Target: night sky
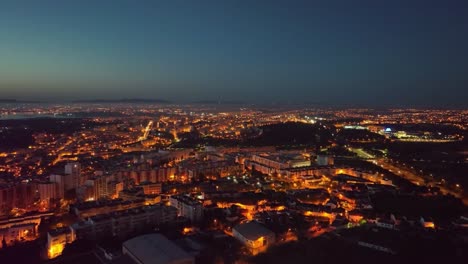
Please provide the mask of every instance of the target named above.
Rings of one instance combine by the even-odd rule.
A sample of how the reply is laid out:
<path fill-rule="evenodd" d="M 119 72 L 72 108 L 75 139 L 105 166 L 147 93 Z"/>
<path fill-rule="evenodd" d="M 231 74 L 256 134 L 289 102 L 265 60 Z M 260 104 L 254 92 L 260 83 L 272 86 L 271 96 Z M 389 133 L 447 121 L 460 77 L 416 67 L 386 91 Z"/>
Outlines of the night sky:
<path fill-rule="evenodd" d="M 138 98 L 153 98 L 184 102 L 200 100 L 231 100 L 251 102 L 317 103 L 327 105 L 412 106 L 443 106 L 468 107 L 468 1 L 424 1 L 412 0 L 394 1 L 360 0 L 328 1 L 233 1 L 190 1 L 129 1 L 109 0 L 50 1 L 0 0 L 0 98 L 55 100 Z"/>

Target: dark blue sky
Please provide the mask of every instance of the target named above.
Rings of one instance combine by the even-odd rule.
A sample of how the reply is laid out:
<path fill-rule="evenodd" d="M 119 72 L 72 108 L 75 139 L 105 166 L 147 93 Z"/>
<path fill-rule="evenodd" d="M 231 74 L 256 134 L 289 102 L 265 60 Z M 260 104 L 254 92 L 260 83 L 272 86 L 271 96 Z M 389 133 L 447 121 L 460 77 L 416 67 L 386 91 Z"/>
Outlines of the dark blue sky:
<path fill-rule="evenodd" d="M 0 5 L 0 98 L 48 99 L 135 98 L 159 98 L 180 101 L 207 100 L 240 100 L 254 102 L 284 101 L 335 104 L 442 106 L 468 107 L 468 1 L 349 1 L 233 1 L 130 1 L 109 0 L 51 1 L 1 0 Z"/>

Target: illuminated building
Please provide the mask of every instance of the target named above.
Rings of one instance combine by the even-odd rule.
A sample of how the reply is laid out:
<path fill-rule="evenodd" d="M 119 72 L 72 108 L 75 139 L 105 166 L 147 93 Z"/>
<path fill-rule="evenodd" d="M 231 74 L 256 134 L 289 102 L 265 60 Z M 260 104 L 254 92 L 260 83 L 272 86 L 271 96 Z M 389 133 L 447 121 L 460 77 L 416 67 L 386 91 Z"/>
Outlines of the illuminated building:
<path fill-rule="evenodd" d="M 327 178 L 322 176 L 308 175 L 307 176 L 303 176 L 299 177 L 299 180 L 307 187 L 311 187 L 319 185 L 319 184 L 327 181 Z"/>
<path fill-rule="evenodd" d="M 142 187 L 145 195 L 149 195 L 160 194 L 162 189 L 162 184 L 160 183 L 151 183 L 147 182 L 140 185 L 140 187 Z"/>
<path fill-rule="evenodd" d="M 92 189 L 92 194 L 93 200 L 97 200 L 101 198 L 109 197 L 111 196 L 108 191 L 108 186 L 106 177 L 102 176 L 100 176 L 92 179 L 86 180 L 85 185 Z"/>
<path fill-rule="evenodd" d="M 175 175 L 176 171 L 176 167 L 159 167 L 161 168 L 156 168 L 148 170 L 137 170 L 123 171 L 119 171 L 115 173 L 115 177 L 119 179 L 128 178 L 132 179 L 135 184 L 139 184 L 146 181 L 158 183 L 160 182 L 164 182 L 168 181 L 171 177 Z"/>
<path fill-rule="evenodd" d="M 120 192 L 124 190 L 124 184 L 123 182 L 119 182 L 115 184 L 115 192 L 114 194 L 115 198 L 119 198 L 119 196 Z"/>
<path fill-rule="evenodd" d="M 357 223 L 364 219 L 364 217 L 362 213 L 356 210 L 351 210 L 353 211 L 348 212 L 348 220 L 352 222 Z"/>
<path fill-rule="evenodd" d="M 310 166 L 311 164 L 310 160 L 306 158 L 298 153 L 291 154 L 289 153 L 262 153 L 258 154 L 252 155 L 251 161 L 248 166 L 250 169 L 254 169 L 261 172 L 265 174 L 278 173 L 282 170 L 292 168 L 296 168 Z"/>
<path fill-rule="evenodd" d="M 45 201 L 49 201 L 53 199 L 60 199 L 64 196 L 60 196 L 58 188 L 57 183 L 50 182 L 46 182 L 44 183 L 38 183 L 37 187 L 38 189 L 40 200 Z"/>
<path fill-rule="evenodd" d="M 181 171 L 186 171 L 189 179 L 197 179 L 201 176 L 211 178 L 226 177 L 230 175 L 234 175 L 241 172 L 241 167 L 233 162 L 226 161 L 222 161 L 206 161 L 198 162 L 187 164 L 181 166 Z"/>
<path fill-rule="evenodd" d="M 42 214 L 33 216 L 19 217 L 12 218 L 3 220 L 0 220 L 0 237 L 5 238 L 6 244 L 18 243 L 16 242 L 26 241 L 37 238 L 38 234 L 38 228 L 41 222 L 41 216 L 50 216 L 53 214 L 49 213 L 50 214 Z"/>
<path fill-rule="evenodd" d="M 199 222 L 202 220 L 203 214 L 203 207 L 202 203 L 190 197 L 186 196 L 178 195 L 174 195 L 176 196 L 171 196 L 169 200 L 171 206 L 174 206 L 178 211 L 178 215 L 181 216 L 185 217 L 191 221 L 194 222 Z"/>
<path fill-rule="evenodd" d="M 396 224 L 395 220 L 391 219 L 382 219 L 378 218 L 375 223 L 376 226 L 379 227 L 389 229 L 396 230 L 398 229 Z"/>
<path fill-rule="evenodd" d="M 7 214 L 8 214 L 11 209 L 14 205 L 13 200 L 14 202 L 14 186 L 12 185 L 5 185 L 1 186 L 0 184 L 0 215 Z"/>
<path fill-rule="evenodd" d="M 348 129 L 361 130 L 365 130 L 369 128 L 357 125 L 348 125 L 343 127 L 345 128 L 343 129 Z"/>
<path fill-rule="evenodd" d="M 14 184 L 0 185 L 0 215 L 5 214 L 13 208 L 17 208 L 26 209 L 34 204 L 36 196 L 36 189 L 37 191 L 36 183 L 28 182 L 23 182 Z"/>
<path fill-rule="evenodd" d="M 70 227 L 74 238 L 77 239 L 97 239 L 112 236 L 125 236 L 134 232 L 142 231 L 147 228 L 163 223 L 168 223 L 175 220 L 177 216 L 177 211 L 175 207 L 160 205 L 149 205 L 127 210 L 115 211 L 111 213 L 97 215 L 75 223 Z"/>
<path fill-rule="evenodd" d="M 9 228 L 0 228 L 0 237 L 4 238 L 7 243 L 7 245 L 10 244 L 14 244 L 21 241 L 24 241 L 28 236 L 34 239 L 37 237 L 37 225 L 33 223 L 26 223 L 24 224 L 11 225 Z"/>
<path fill-rule="evenodd" d="M 16 207 L 25 209 L 32 205 L 35 201 L 36 193 L 37 188 L 35 183 L 27 182 L 23 182 L 14 186 L 13 207 Z"/>
<path fill-rule="evenodd" d="M 190 153 L 193 151 L 190 149 L 182 149 L 180 150 L 174 150 L 170 151 L 164 150 L 159 150 L 159 152 L 157 153 L 161 154 L 161 158 L 164 159 L 179 162 L 177 161 L 181 161 L 190 157 Z"/>
<path fill-rule="evenodd" d="M 73 238 L 72 233 L 69 227 L 65 227 L 67 228 L 63 228 L 50 231 L 47 234 L 47 246 L 48 258 L 51 259 L 61 255 L 66 245 L 66 244 L 71 243 L 74 241 L 74 236 Z"/>
<path fill-rule="evenodd" d="M 254 255 L 264 251 L 271 245 L 275 243 L 275 234 L 271 231 L 262 225 L 252 220 L 251 222 L 240 224 L 234 227 L 232 232 L 234 237 L 247 247 L 250 252 Z"/>
<path fill-rule="evenodd" d="M 74 163 L 67 163 L 64 170 L 65 174 L 72 174 L 79 175 L 81 171 L 81 167 L 80 163 L 76 162 L 72 162 Z"/>
<path fill-rule="evenodd" d="M 57 194 L 58 197 L 62 198 L 64 197 L 65 187 L 65 177 L 66 176 L 53 174 L 49 176 L 49 180 L 54 183 L 56 184 Z"/>
<path fill-rule="evenodd" d="M 281 175 L 285 176 L 289 178 L 298 178 L 302 177 L 315 176 L 320 177 L 324 175 L 332 175 L 335 173 L 336 169 L 335 167 L 325 166 L 311 166 L 309 167 L 291 168 L 284 170 L 280 171 Z"/>
<path fill-rule="evenodd" d="M 125 201 L 122 199 L 117 199 L 113 200 L 88 201 L 71 205 L 70 206 L 70 212 L 74 213 L 77 217 L 84 218 L 90 217 L 101 214 L 105 214 L 121 210 L 125 210 L 140 207 L 144 205 L 145 201 L 144 199 L 141 199 L 129 201 Z"/>
<path fill-rule="evenodd" d="M 331 166 L 335 163 L 334 162 L 333 156 L 325 154 L 318 154 L 317 157 L 317 165 L 320 166 Z"/>
<path fill-rule="evenodd" d="M 427 220 L 422 217 L 421 216 L 420 221 L 421 225 L 425 228 L 427 228 L 434 229 L 435 227 L 435 223 L 431 220 Z"/>
<path fill-rule="evenodd" d="M 72 162 L 74 163 L 67 163 L 65 166 L 65 189 L 67 190 L 74 189 L 80 186 L 84 181 L 82 181 L 81 176 L 81 167 L 80 163 L 76 162 Z"/>

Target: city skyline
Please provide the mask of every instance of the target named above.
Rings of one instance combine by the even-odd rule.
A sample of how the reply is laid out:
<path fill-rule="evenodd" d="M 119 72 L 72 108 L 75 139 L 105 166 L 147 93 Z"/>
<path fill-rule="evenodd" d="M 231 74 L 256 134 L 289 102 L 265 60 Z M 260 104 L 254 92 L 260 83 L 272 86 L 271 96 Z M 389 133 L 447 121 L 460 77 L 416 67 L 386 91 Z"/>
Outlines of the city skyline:
<path fill-rule="evenodd" d="M 143 102 L 126 103 L 74 103 L 52 104 L 12 103 L 0 104 L 0 262 L 39 263 L 93 263 L 231 263 L 310 263 L 311 258 L 318 262 L 341 263 L 350 259 L 359 259 L 359 263 L 405 263 L 416 258 L 426 263 L 438 263 L 442 260 L 457 263 L 466 258 L 467 204 L 466 188 L 467 154 L 467 110 L 416 109 L 322 108 L 278 105 L 270 107 L 206 104 L 160 104 Z M 103 251 L 112 253 L 105 259 Z"/>
<path fill-rule="evenodd" d="M 468 70 L 468 1 L 403 0 L 387 1 L 365 0 L 294 1 L 276 0 L 206 0 L 138 1 L 120 0 L 42 1 L 0 0 L 0 263 L 57 264 L 112 264 L 305 263 L 461 263 L 468 258 Z"/>
<path fill-rule="evenodd" d="M 327 5 L 305 1 L 287 3 L 282 1 L 232 2 L 207 1 L 201 4 L 179 1 L 168 3 L 141 2 L 138 6 L 128 1 L 99 2 L 83 1 L 72 3 L 56 1 L 22 4 L 15 1 L 6 1 L 0 10 L 0 29 L 4 36 L 0 44 L 0 99 L 63 101 L 98 99 L 145 98 L 168 100 L 174 102 L 190 102 L 203 100 L 224 101 L 241 101 L 247 103 L 311 103 L 327 105 L 446 107 L 465 108 L 467 93 L 467 50 L 468 38 L 465 33 L 468 23 L 466 3 L 452 1 L 448 3 L 422 3 L 398 1 L 386 4 L 363 1 L 358 3 L 334 2 Z"/>

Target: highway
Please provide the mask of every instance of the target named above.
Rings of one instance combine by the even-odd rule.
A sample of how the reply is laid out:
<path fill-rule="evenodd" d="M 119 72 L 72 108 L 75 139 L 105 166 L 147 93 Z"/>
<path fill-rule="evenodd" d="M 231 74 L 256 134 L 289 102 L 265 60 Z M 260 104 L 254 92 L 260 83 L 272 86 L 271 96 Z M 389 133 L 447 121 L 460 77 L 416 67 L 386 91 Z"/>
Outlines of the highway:
<path fill-rule="evenodd" d="M 425 184 L 425 180 L 423 175 L 418 175 L 403 167 L 404 166 L 398 167 L 387 160 L 385 159 L 377 159 L 379 160 L 374 160 L 374 164 L 375 164 L 384 169 L 394 174 L 412 182 L 413 183 L 421 186 Z M 435 187 L 435 182 L 434 185 Z"/>
<path fill-rule="evenodd" d="M 363 150 L 364 149 L 358 148 L 347 148 L 351 151 L 357 154 L 358 156 L 359 157 L 363 159 L 375 159 L 375 156 L 368 153 Z"/>
<path fill-rule="evenodd" d="M 440 189 L 443 194 L 450 194 L 456 197 L 461 199 L 465 205 L 468 205 L 468 198 L 463 196 L 461 192 L 454 191 L 444 186 L 437 185 L 436 181 L 428 176 L 425 176 L 405 167 L 401 164 L 397 164 L 393 163 L 386 158 L 382 158 L 376 159 L 376 157 L 366 152 L 362 149 L 354 148 L 347 148 L 351 151 L 357 154 L 361 158 L 378 166 L 398 176 L 410 181 L 415 184 L 421 186 L 436 186 Z"/>

